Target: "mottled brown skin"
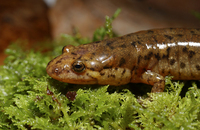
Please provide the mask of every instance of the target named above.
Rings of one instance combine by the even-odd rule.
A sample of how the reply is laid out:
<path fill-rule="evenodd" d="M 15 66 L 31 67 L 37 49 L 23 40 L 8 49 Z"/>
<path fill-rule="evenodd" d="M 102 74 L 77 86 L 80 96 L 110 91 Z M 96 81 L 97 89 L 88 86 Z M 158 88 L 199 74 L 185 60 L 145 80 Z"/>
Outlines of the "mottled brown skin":
<path fill-rule="evenodd" d="M 164 92 L 165 82 L 164 76 L 172 75 L 174 80 L 200 80 L 200 29 L 179 29 L 169 28 L 167 29 L 159 29 L 143 31 L 138 32 L 119 37 L 108 39 L 87 44 L 76 47 L 69 45 L 63 48 L 63 54 L 50 61 L 46 69 L 48 74 L 53 78 L 64 82 L 76 84 L 103 84 L 116 85 L 116 86 L 129 83 L 143 83 L 153 85 L 152 92 Z"/>

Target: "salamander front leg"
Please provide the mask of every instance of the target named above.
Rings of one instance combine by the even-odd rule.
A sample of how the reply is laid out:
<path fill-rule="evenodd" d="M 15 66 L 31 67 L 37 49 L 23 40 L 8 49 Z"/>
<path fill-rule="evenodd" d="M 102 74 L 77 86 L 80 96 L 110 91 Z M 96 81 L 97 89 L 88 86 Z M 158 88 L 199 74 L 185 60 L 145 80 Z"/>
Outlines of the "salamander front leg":
<path fill-rule="evenodd" d="M 155 93 L 158 92 L 163 92 L 165 87 L 165 78 L 159 74 L 154 72 L 152 72 L 149 70 L 148 70 L 144 73 L 143 73 L 140 79 L 142 83 L 153 85 L 151 92 Z"/>

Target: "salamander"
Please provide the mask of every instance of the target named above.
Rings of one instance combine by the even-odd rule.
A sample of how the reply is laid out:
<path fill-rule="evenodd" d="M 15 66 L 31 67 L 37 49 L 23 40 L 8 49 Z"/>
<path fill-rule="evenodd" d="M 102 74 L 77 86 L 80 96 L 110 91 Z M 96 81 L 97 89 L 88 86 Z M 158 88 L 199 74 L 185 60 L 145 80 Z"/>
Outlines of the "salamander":
<path fill-rule="evenodd" d="M 166 29 L 155 29 L 137 32 L 118 37 L 103 40 L 77 46 L 69 45 L 65 46 L 62 51 L 62 55 L 57 57 L 48 63 L 46 70 L 51 77 L 60 81 L 75 84 L 91 84 L 112 85 L 117 86 L 129 83 L 141 83 L 148 84 L 153 86 L 151 92 L 163 92 L 165 85 L 165 76 L 169 75 L 173 76 L 173 80 L 200 80 L 200 29 L 164 28 Z"/>

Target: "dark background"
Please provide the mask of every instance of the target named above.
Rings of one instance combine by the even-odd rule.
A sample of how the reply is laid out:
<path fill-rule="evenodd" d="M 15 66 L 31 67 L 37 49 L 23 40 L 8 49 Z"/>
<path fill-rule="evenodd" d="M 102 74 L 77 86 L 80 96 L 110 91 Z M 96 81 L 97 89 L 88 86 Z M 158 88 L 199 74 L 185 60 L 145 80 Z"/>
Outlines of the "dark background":
<path fill-rule="evenodd" d="M 0 0 L 0 65 L 2 65 L 4 60 L 6 56 L 4 53 L 5 48 L 11 43 L 17 40 L 24 40 L 28 42 L 27 46 L 31 47 L 34 43 L 55 39 L 59 37 L 61 33 L 73 34 L 73 28 L 78 28 L 79 32 L 84 36 L 91 38 L 93 33 L 96 29 L 104 24 L 106 15 L 111 16 L 119 7 L 123 10 L 113 23 L 113 29 L 117 34 L 122 35 L 133 32 L 141 30 L 156 28 L 181 27 L 186 28 L 200 28 L 200 20 L 194 16 L 194 12 L 200 12 L 200 0 L 110 0 L 106 1 L 96 0 L 58 0 L 53 6 L 49 6 L 42 0 Z"/>

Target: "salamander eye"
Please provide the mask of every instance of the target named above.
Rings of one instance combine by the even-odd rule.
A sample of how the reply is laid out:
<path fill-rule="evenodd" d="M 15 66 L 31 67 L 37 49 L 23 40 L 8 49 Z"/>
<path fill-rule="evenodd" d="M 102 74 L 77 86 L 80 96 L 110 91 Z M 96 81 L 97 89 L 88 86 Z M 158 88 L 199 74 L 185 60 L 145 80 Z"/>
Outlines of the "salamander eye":
<path fill-rule="evenodd" d="M 77 61 L 75 62 L 74 62 L 72 66 L 74 71 L 79 73 L 84 71 L 85 70 L 85 66 L 81 61 Z"/>

